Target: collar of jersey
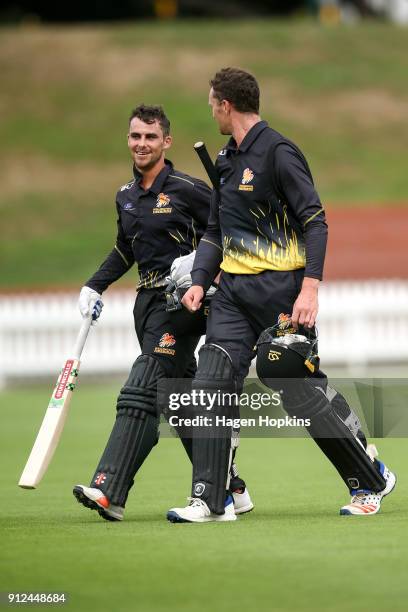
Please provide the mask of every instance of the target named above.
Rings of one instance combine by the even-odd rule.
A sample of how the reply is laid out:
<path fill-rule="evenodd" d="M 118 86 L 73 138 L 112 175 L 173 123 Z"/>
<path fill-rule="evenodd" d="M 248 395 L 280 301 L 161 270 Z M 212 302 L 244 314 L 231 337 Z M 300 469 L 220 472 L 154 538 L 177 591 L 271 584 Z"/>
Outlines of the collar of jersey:
<path fill-rule="evenodd" d="M 251 146 L 255 141 L 259 135 L 264 129 L 268 127 L 268 122 L 261 120 L 254 125 L 248 132 L 238 148 L 238 151 L 246 152 Z M 235 139 L 231 137 L 226 147 L 228 151 L 237 151 L 237 145 Z"/>
<path fill-rule="evenodd" d="M 156 195 L 159 195 L 162 191 L 169 174 L 173 171 L 173 165 L 171 161 L 165 158 L 165 166 L 160 172 L 156 178 L 152 185 L 146 193 L 150 191 Z M 140 183 L 142 178 L 142 174 L 133 166 L 133 172 L 136 182 L 139 186 L 141 190 Z"/>

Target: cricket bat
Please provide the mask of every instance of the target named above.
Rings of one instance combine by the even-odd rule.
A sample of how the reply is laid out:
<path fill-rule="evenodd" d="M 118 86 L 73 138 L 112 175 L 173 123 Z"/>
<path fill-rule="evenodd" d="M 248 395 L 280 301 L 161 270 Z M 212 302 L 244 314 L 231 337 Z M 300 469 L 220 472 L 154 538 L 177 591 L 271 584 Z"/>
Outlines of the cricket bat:
<path fill-rule="evenodd" d="M 67 416 L 72 395 L 76 385 L 80 364 L 80 358 L 93 318 L 89 316 L 83 320 L 71 357 L 66 360 L 58 379 L 32 450 L 26 464 L 18 484 L 21 488 L 33 489 L 37 487 L 49 465 L 59 441 Z"/>
<path fill-rule="evenodd" d="M 194 148 L 201 161 L 214 188 L 215 189 L 219 189 L 220 185 L 219 177 L 216 169 L 210 157 L 206 145 L 200 141 L 194 144 Z"/>

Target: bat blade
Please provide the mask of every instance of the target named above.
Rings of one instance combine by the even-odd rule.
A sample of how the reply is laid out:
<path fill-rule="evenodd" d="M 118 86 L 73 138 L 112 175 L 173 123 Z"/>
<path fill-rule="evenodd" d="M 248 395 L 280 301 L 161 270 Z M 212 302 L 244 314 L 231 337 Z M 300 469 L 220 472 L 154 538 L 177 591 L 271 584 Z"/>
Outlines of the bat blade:
<path fill-rule="evenodd" d="M 64 365 L 50 400 L 42 423 L 33 447 L 18 484 L 21 487 L 27 489 L 35 489 L 41 480 L 52 458 L 59 441 L 66 420 L 73 391 L 75 387 L 79 370 L 80 362 L 78 359 L 68 359 Z"/>

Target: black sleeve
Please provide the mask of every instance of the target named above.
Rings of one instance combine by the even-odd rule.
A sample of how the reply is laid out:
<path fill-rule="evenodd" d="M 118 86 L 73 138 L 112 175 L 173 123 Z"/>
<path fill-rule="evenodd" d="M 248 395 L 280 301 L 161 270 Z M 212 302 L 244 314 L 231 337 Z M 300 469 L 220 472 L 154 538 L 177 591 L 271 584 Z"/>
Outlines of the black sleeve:
<path fill-rule="evenodd" d="M 285 143 L 278 146 L 275 151 L 274 162 L 276 180 L 278 189 L 282 194 L 284 200 L 288 205 L 303 228 L 306 253 L 306 261 L 305 276 L 322 280 L 327 241 L 328 230 L 323 207 L 318 194 L 314 186 L 312 176 L 306 161 L 296 149 Z"/>
<path fill-rule="evenodd" d="M 199 244 L 197 251 L 191 276 L 193 285 L 200 285 L 207 291 L 218 272 L 220 264 L 223 258 L 223 253 L 218 211 L 219 203 L 219 195 L 217 191 L 212 191 L 211 206 L 207 229 Z"/>
<path fill-rule="evenodd" d="M 131 246 L 125 237 L 121 223 L 119 208 L 117 204 L 118 219 L 117 217 L 117 238 L 115 246 L 104 261 L 99 268 L 85 284 L 99 293 L 104 291 L 115 281 L 125 274 L 132 266 L 134 262 L 134 258 Z"/>
<path fill-rule="evenodd" d="M 190 213 L 194 220 L 198 222 L 199 225 L 204 231 L 207 226 L 210 210 L 211 197 L 212 191 L 205 182 L 198 179 L 194 179 L 195 181 L 191 191 L 190 202 Z"/>

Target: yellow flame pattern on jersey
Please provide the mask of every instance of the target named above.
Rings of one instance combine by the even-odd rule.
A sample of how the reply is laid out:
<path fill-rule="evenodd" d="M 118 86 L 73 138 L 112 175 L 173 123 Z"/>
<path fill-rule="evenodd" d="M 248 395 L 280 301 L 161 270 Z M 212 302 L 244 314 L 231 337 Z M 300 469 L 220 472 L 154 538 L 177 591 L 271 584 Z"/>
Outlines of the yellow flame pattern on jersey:
<path fill-rule="evenodd" d="M 285 206 L 284 205 L 281 215 L 275 214 L 275 224 L 270 221 L 266 222 L 265 214 L 260 207 L 248 210 L 253 217 L 253 221 L 256 232 L 250 238 L 242 236 L 238 238 L 225 235 L 223 241 L 223 260 L 220 268 L 227 272 L 237 274 L 256 274 L 266 270 L 288 271 L 305 267 L 306 262 L 304 241 L 302 236 L 298 236 L 290 226 Z"/>
<path fill-rule="evenodd" d="M 154 288 L 163 285 L 163 279 L 161 279 L 158 271 L 148 271 L 144 276 L 139 278 L 139 282 L 137 287 L 138 289 L 143 288 Z"/>

